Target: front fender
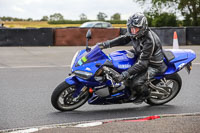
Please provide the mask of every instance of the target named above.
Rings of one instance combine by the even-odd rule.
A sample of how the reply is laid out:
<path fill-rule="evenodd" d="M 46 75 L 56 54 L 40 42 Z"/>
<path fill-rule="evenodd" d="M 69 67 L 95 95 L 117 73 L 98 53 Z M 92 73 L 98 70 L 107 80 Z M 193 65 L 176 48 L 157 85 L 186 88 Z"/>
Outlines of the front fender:
<path fill-rule="evenodd" d="M 67 77 L 65 80 L 66 83 L 70 85 L 76 85 L 80 83 L 77 79 L 76 76 L 69 76 L 71 77 Z"/>
<path fill-rule="evenodd" d="M 80 94 L 80 92 L 84 85 L 80 82 L 78 81 L 80 80 L 77 80 L 76 76 L 69 76 L 71 77 L 67 77 L 65 80 L 65 81 L 67 84 L 76 86 L 76 88 L 75 92 L 73 96 L 76 97 Z"/>

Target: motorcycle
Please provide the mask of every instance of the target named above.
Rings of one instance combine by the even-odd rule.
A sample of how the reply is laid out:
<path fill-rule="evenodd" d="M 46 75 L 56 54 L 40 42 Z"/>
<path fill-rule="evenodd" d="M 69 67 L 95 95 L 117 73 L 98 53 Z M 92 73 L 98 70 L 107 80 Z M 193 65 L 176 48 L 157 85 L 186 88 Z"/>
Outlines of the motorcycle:
<path fill-rule="evenodd" d="M 89 104 L 102 105 L 111 104 L 134 103 L 134 100 L 129 100 L 131 93 L 129 85 L 129 80 L 135 77 L 133 76 L 126 80 L 120 83 L 116 83 L 113 79 L 113 74 L 119 74 L 129 68 L 136 63 L 137 57 L 131 52 L 126 50 L 116 51 L 106 55 L 98 45 L 96 45 L 91 48 L 88 47 L 88 42 L 92 36 L 91 30 L 88 30 L 86 37 L 86 49 L 81 50 L 76 53 L 72 60 L 71 65 L 71 72 L 67 78 L 61 83 L 56 87 L 52 94 L 51 98 L 51 102 L 54 108 L 60 111 L 70 111 L 74 110 L 78 108 L 88 101 Z M 170 101 L 177 96 L 181 88 L 182 82 L 181 78 L 177 72 L 185 68 L 189 74 L 192 67 L 192 61 L 197 57 L 194 51 L 187 49 L 182 50 L 178 49 L 170 49 L 164 50 L 165 56 L 164 61 L 167 66 L 167 70 L 161 74 L 157 75 L 151 80 L 147 84 L 150 91 L 151 92 L 149 98 L 144 101 L 150 105 L 162 105 Z"/>

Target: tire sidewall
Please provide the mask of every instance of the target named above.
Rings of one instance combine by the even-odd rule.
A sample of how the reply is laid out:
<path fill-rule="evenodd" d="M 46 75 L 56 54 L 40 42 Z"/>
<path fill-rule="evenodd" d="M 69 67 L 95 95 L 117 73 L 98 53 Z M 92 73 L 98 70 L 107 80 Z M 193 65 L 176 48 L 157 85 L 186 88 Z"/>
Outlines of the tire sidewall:
<path fill-rule="evenodd" d="M 72 105 L 70 108 L 70 106 L 67 108 L 63 108 L 59 106 L 58 101 L 59 98 L 62 92 L 68 88 L 74 85 L 70 85 L 68 84 L 64 81 L 58 85 L 53 92 L 51 96 L 51 100 L 52 106 L 56 109 L 60 111 L 71 111 L 78 108 L 84 104 L 88 99 L 89 97 L 89 92 L 87 98 L 83 100 L 85 101 L 81 101 L 80 100 L 81 104 L 75 103 L 78 105 L 76 106 L 77 105 Z"/>

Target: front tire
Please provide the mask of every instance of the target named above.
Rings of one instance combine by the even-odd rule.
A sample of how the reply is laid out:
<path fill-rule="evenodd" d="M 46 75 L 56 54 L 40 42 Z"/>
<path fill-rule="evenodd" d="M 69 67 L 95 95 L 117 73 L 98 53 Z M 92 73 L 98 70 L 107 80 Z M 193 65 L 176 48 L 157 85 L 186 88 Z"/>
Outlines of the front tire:
<path fill-rule="evenodd" d="M 55 108 L 60 111 L 71 111 L 78 108 L 84 104 L 88 99 L 89 97 L 89 92 L 87 91 L 84 95 L 83 97 L 79 98 L 74 98 L 73 95 L 76 89 L 75 86 L 67 84 L 64 80 L 63 82 L 58 85 L 53 92 L 51 98 L 51 102 L 54 108 Z"/>
<path fill-rule="evenodd" d="M 156 80 L 152 82 L 152 84 L 158 87 L 160 87 L 166 91 L 168 93 L 164 95 L 162 95 L 162 93 L 157 90 L 152 88 L 151 90 L 151 94 L 149 99 L 147 99 L 146 103 L 152 105 L 162 105 L 170 101 L 176 97 L 180 90 L 182 85 L 182 81 L 181 78 L 178 73 L 174 73 L 176 74 L 168 75 L 161 80 Z"/>

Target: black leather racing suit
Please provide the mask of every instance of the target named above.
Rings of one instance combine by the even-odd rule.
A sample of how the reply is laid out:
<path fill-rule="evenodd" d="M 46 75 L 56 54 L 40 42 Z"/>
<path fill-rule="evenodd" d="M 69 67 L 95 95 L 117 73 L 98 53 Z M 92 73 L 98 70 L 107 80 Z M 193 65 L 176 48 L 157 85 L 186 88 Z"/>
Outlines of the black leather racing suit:
<path fill-rule="evenodd" d="M 127 44 L 131 42 L 133 46 L 133 51 L 136 56 L 138 56 L 137 62 L 131 67 L 127 70 L 130 75 L 136 75 L 131 82 L 131 88 L 137 91 L 138 94 L 146 96 L 149 95 L 148 86 L 144 83 L 148 80 L 152 79 L 156 74 L 164 72 L 166 70 L 166 66 L 163 60 L 164 55 L 163 55 L 161 43 L 159 38 L 154 32 L 149 29 L 144 33 L 146 34 L 141 37 L 137 39 L 132 38 L 131 36 L 125 35 L 120 36 L 112 40 L 109 40 L 105 42 L 107 47 L 120 46 L 126 45 Z"/>

